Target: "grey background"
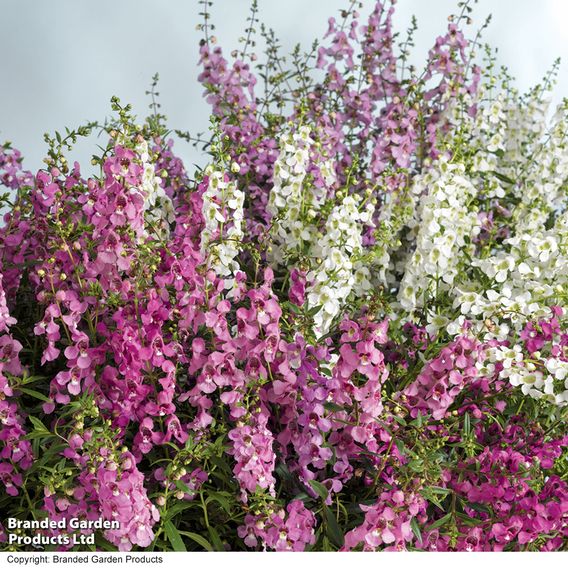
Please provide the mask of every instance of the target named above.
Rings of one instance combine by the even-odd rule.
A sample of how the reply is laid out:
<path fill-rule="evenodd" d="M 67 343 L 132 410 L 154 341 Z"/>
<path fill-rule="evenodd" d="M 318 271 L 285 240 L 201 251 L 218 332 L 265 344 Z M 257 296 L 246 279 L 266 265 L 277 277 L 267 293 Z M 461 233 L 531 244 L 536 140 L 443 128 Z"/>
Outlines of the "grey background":
<path fill-rule="evenodd" d="M 76 126 L 87 120 L 103 120 L 110 112 L 109 98 L 114 94 L 133 105 L 138 115 L 145 115 L 149 101 L 145 93 L 155 72 L 159 72 L 162 109 L 172 127 L 193 132 L 205 130 L 208 125 L 208 106 L 202 99 L 197 77 L 198 43 L 202 33 L 195 29 L 200 20 L 198 0 L 0 0 L 0 140 L 9 140 L 24 153 L 26 166 L 33 169 L 41 167 L 45 149 L 42 133 Z M 499 60 L 510 68 L 520 89 L 525 90 L 541 78 L 557 56 L 564 57 L 554 102 L 568 94 L 568 0 L 480 0 L 474 11 L 475 24 L 480 25 L 489 13 L 493 13 L 493 21 L 483 38 L 499 49 Z M 349 0 L 259 0 L 260 19 L 275 30 L 286 49 L 301 41 L 307 48 L 314 37 L 320 37 L 327 28 L 327 18 L 347 6 Z M 417 15 L 419 26 L 412 62 L 420 65 L 437 35 L 444 31 L 447 15 L 457 11 L 457 0 L 398 0 L 395 28 L 402 33 L 407 29 L 412 14 Z M 246 25 L 249 0 L 215 0 L 212 10 L 215 32 L 227 55 L 236 47 Z M 189 163 L 202 160 L 186 142 L 176 142 L 178 153 Z M 95 149 L 95 142 L 80 144 L 72 158 L 88 162 Z M 373 0 L 365 0 L 367 11 Z"/>

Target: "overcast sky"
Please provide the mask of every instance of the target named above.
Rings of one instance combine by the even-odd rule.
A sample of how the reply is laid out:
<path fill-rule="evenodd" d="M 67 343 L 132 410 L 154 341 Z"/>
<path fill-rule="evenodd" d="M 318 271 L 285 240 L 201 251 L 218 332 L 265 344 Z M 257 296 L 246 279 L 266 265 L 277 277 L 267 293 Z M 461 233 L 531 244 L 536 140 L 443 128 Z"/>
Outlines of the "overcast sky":
<path fill-rule="evenodd" d="M 201 88 L 197 81 L 197 46 L 202 33 L 197 31 L 199 5 L 195 0 L 0 0 L 0 52 L 1 56 L 0 117 L 0 141 L 11 140 L 25 155 L 25 165 L 32 169 L 41 167 L 45 149 L 42 133 L 76 126 L 88 120 L 103 120 L 110 112 L 109 98 L 116 93 L 123 101 L 132 103 L 136 112 L 143 115 L 149 102 L 145 94 L 154 73 L 159 72 L 162 110 L 168 117 L 170 126 L 193 132 L 205 130 L 208 124 L 208 107 L 201 97 Z M 494 19 L 484 39 L 499 49 L 499 61 L 510 68 L 522 91 L 536 83 L 559 55 L 563 60 L 555 100 L 568 95 L 568 0 L 479 0 L 474 15 L 476 23 L 481 24 L 490 12 Z M 307 46 L 327 29 L 327 18 L 348 5 L 348 0 L 259 0 L 261 20 L 274 29 L 286 48 L 300 42 Z M 456 11 L 457 0 L 398 0 L 395 27 L 402 32 L 407 28 L 412 14 L 417 15 L 419 26 L 413 60 L 422 63 L 430 46 L 446 25 L 446 16 Z M 238 39 L 246 25 L 249 0 L 215 0 L 211 15 L 217 26 L 215 33 L 227 53 L 238 45 Z M 177 142 L 178 152 L 190 163 L 196 156 L 186 143 Z M 80 147 L 76 157 L 88 160 L 96 147 Z M 366 0 L 366 7 L 371 6 L 373 0 Z"/>

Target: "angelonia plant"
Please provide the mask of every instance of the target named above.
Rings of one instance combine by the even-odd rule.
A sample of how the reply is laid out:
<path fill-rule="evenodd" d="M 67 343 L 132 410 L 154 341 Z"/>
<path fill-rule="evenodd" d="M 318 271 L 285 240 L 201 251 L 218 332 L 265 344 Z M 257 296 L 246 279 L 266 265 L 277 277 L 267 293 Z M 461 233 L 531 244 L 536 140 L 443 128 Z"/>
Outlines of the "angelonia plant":
<path fill-rule="evenodd" d="M 7 550 L 78 550 L 81 546 L 57 538 L 64 531 L 92 537 L 91 550 L 468 551 L 562 550 L 568 548 L 568 100 L 548 109 L 557 66 L 529 93 L 520 94 L 472 24 L 470 2 L 461 2 L 419 70 L 409 63 L 415 22 L 404 37 L 393 30 L 394 0 L 362 6 L 352 1 L 307 53 L 298 48 L 285 58 L 273 33 L 259 25 L 254 1 L 241 47 L 227 57 L 216 43 L 209 0 L 203 0 L 199 78 L 212 111 L 209 135 L 176 134 L 203 149 L 208 165 L 190 175 L 172 147 L 174 137 L 160 111 L 154 78 L 150 116 L 139 124 L 130 107 L 112 99 L 112 119 L 49 136 L 45 167 L 34 174 L 23 168 L 21 153 L 6 143 L 0 147 L 3 220 L 0 229 L 0 478 L 0 545 Z M 102 151 L 83 167 L 67 158 L 76 139 L 98 132 Z M 57 521 L 37 531 L 44 540 L 34 546 L 13 537 L 26 531 L 7 528 L 6 519 Z M 108 524 L 70 529 L 71 518 Z"/>

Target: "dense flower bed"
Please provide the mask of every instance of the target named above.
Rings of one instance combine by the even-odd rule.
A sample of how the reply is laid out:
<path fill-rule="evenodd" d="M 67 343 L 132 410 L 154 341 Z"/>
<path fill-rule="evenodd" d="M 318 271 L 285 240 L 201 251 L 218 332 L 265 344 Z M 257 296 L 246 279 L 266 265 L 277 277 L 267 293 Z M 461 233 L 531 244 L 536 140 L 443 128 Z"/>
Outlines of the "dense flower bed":
<path fill-rule="evenodd" d="M 568 401 L 568 100 L 549 118 L 547 103 L 555 72 L 525 96 L 517 93 L 505 71 L 497 72 L 491 51 L 466 35 L 471 9 L 466 2 L 430 51 L 423 71 L 407 64 L 413 29 L 402 40 L 392 31 L 393 2 L 378 2 L 363 20 L 354 3 L 330 24 L 324 40 L 305 55 L 298 49 L 285 61 L 271 32 L 262 28 L 266 58 L 259 64 L 253 51 L 258 28 L 254 3 L 244 44 L 228 61 L 216 44 L 205 0 L 200 78 L 212 110 L 211 138 L 204 142 L 210 165 L 191 176 L 177 155 L 154 96 L 150 118 L 138 125 L 129 108 L 113 98 L 114 118 L 103 126 L 94 123 L 50 138 L 46 167 L 34 174 L 23 169 L 21 154 L 7 144 L 0 147 L 0 181 L 6 189 L 0 241 L 0 507 L 7 517 L 118 521 L 118 527 L 96 531 L 94 548 L 108 550 L 564 550 L 568 541 L 568 435 L 565 424 Z M 87 176 L 65 156 L 77 138 L 100 129 L 108 140 Z M 30 544 L 9 542 L 12 531 L 0 526 L 5 549 L 31 549 Z M 46 538 L 63 529 L 45 528 Z"/>

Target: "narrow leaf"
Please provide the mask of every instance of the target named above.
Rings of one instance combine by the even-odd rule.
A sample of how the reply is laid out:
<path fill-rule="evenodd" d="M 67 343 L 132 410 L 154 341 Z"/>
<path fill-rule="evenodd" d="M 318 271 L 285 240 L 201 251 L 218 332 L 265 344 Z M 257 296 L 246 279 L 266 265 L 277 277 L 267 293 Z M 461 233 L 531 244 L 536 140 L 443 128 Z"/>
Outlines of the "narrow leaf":
<path fill-rule="evenodd" d="M 309 483 L 312 488 L 317 495 L 322 499 L 325 501 L 328 497 L 328 491 L 326 487 L 321 483 L 315 480 L 310 480 Z"/>
<path fill-rule="evenodd" d="M 324 511 L 326 522 L 326 533 L 329 539 L 336 547 L 341 548 L 344 544 L 344 536 L 342 531 L 337 521 L 335 516 L 329 508 L 325 506 Z"/>
<path fill-rule="evenodd" d="M 164 524 L 164 529 L 167 536 L 171 544 L 174 551 L 179 552 L 185 552 L 186 550 L 183 540 L 178 530 L 171 521 L 166 521 Z"/>
<path fill-rule="evenodd" d="M 207 551 L 213 551 L 213 547 L 205 538 L 198 534 L 192 532 L 182 531 L 178 531 L 183 535 L 192 540 Z"/>

